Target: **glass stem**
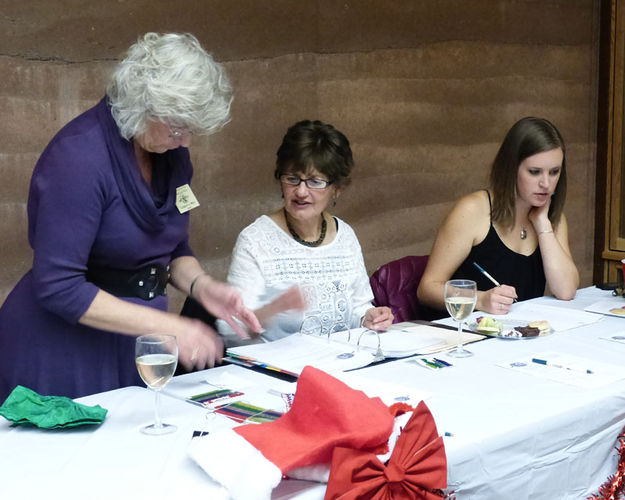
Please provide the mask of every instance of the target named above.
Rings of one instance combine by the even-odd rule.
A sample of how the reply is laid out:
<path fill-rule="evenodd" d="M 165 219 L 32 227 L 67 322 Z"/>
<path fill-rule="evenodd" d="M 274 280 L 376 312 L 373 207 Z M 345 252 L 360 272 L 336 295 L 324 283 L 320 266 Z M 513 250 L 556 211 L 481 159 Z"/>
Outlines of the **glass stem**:
<path fill-rule="evenodd" d="M 458 321 L 458 344 L 456 348 L 457 352 L 461 352 L 465 349 L 463 349 L 462 336 L 462 321 Z"/>
<path fill-rule="evenodd" d="M 162 423 L 160 417 L 160 392 L 159 390 L 155 390 L 155 402 L 154 409 L 155 407 L 154 418 L 154 427 L 156 428 L 160 428 L 162 427 Z"/>

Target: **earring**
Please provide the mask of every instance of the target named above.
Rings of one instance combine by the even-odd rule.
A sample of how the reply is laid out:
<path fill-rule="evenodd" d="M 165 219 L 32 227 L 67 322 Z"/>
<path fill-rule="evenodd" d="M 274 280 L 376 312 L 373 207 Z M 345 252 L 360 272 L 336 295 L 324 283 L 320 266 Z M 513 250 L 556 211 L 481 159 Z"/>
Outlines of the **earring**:
<path fill-rule="evenodd" d="M 335 196 L 333 199 L 332 206 L 335 207 L 337 202 L 337 198 Z"/>

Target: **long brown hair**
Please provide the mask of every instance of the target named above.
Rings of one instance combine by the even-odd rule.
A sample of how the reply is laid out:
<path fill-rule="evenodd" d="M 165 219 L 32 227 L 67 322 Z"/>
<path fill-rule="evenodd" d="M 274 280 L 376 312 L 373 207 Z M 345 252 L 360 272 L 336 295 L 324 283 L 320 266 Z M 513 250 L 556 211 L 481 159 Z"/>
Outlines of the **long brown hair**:
<path fill-rule="evenodd" d="M 536 154 L 558 148 L 562 149 L 563 155 L 560 176 L 550 204 L 548 216 L 553 225 L 557 226 L 563 212 L 567 186 L 566 173 L 566 153 L 564 141 L 559 131 L 551 122 L 543 118 L 525 117 L 514 124 L 505 137 L 493 162 L 490 175 L 490 183 L 494 198 L 492 213 L 492 220 L 498 222 L 503 226 L 508 228 L 514 225 L 517 178 L 519 165 L 527 158 Z"/>

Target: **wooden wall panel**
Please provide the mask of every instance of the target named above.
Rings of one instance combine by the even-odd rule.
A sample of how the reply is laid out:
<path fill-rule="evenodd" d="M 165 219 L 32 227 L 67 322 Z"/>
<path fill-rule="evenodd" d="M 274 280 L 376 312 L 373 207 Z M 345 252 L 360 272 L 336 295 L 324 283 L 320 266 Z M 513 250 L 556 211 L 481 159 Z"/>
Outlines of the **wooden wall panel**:
<path fill-rule="evenodd" d="M 279 189 L 272 177 L 276 150 L 287 127 L 299 119 L 315 118 L 331 122 L 351 139 L 356 163 L 353 182 L 341 198 L 334 212 L 352 224 L 360 238 L 369 272 L 389 260 L 411 254 L 428 254 L 439 223 L 457 198 L 486 184 L 490 163 L 507 129 L 520 117 L 531 115 L 547 117 L 560 127 L 568 145 L 569 191 L 566 212 L 570 221 L 571 247 L 585 286 L 591 284 L 594 207 L 596 69 L 598 0 L 501 0 L 349 1 L 319 0 L 313 2 L 230 0 L 159 2 L 140 1 L 85 5 L 77 0 L 42 1 L 28 0 L 8 6 L 0 20 L 0 71 L 0 112 L 5 119 L 0 124 L 0 171 L 5 182 L 0 187 L 1 234 L 0 302 L 29 265 L 25 208 L 28 180 L 36 158 L 58 127 L 101 98 L 107 73 L 120 53 L 143 31 L 192 31 L 226 66 L 236 92 L 231 121 L 218 135 L 197 139 L 191 150 L 196 168 L 193 187 L 202 205 L 192 213 L 192 244 L 208 271 L 223 279 L 237 233 L 258 216 L 281 206 Z M 172 309 L 178 309 L 183 297 L 173 293 Z M 65 16 L 53 16 L 63 5 Z"/>

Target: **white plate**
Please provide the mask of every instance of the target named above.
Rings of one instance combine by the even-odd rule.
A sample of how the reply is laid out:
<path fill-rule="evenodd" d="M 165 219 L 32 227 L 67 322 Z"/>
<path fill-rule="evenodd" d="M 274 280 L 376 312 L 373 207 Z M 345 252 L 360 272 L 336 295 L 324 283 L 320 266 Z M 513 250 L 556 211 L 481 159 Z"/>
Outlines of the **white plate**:
<path fill-rule="evenodd" d="M 545 332 L 543 332 L 536 336 L 518 336 L 514 334 L 516 332 L 515 327 L 527 327 L 530 322 L 512 319 L 503 319 L 493 318 L 502 324 L 502 328 L 501 332 L 495 333 L 488 333 L 477 330 L 477 322 L 471 322 L 468 326 L 471 331 L 490 337 L 506 340 L 531 340 L 549 335 L 554 332 L 552 328 Z"/>

